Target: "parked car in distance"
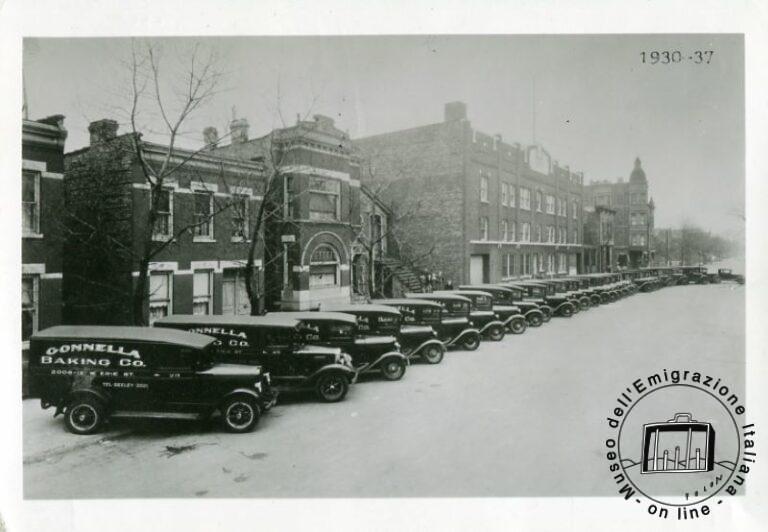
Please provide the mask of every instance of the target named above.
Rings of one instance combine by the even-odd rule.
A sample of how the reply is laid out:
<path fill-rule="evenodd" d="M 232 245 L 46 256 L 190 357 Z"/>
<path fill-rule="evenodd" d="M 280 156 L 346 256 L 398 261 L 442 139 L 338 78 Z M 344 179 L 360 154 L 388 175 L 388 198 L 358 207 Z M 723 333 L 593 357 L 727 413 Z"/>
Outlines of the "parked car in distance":
<path fill-rule="evenodd" d="M 738 274 L 733 273 L 732 269 L 722 268 L 717 270 L 718 276 L 723 280 L 734 281 L 740 284 L 744 284 L 745 280 L 744 275 Z"/>
<path fill-rule="evenodd" d="M 410 311 L 401 311 L 395 305 L 379 304 L 375 301 L 370 304 L 329 305 L 322 310 L 351 314 L 357 317 L 358 332 L 370 336 L 395 336 L 400 346 L 400 351 L 410 360 L 419 357 L 429 364 L 437 364 L 441 362 L 444 356 L 445 348 L 431 325 L 424 325 L 410 324 L 405 320 Z"/>
<path fill-rule="evenodd" d="M 365 373 L 379 373 L 384 379 L 392 381 L 401 379 L 405 374 L 409 360 L 400 351 L 400 346 L 395 335 L 371 335 L 359 329 L 359 320 L 355 315 L 338 312 L 314 311 L 272 312 L 266 316 L 285 316 L 299 319 L 314 330 L 305 332 L 304 341 L 317 345 L 339 347 L 351 356 L 353 365 L 358 375 Z"/>
<path fill-rule="evenodd" d="M 63 413 L 66 427 L 70 432 L 81 435 L 95 433 L 110 418 L 143 418 L 206 419 L 218 412 L 224 429 L 236 433 L 248 432 L 256 426 L 262 413 L 270 409 L 275 403 L 277 395 L 270 385 L 270 376 L 258 366 L 246 366 L 215 362 L 212 350 L 215 338 L 205 335 L 181 331 L 142 327 L 84 326 L 56 326 L 34 333 L 30 340 L 30 362 L 29 367 L 31 394 L 40 398 L 43 409 L 55 407 L 55 417 Z"/>
<path fill-rule="evenodd" d="M 487 292 L 472 290 L 460 290 L 435 291 L 434 293 L 441 294 L 453 294 L 465 297 L 471 301 L 470 321 L 480 330 L 483 337 L 492 341 L 501 341 L 504 337 L 506 333 L 506 325 L 495 312 L 493 306 L 493 297 Z"/>
<path fill-rule="evenodd" d="M 468 298 L 452 294 L 418 293 L 410 293 L 405 295 L 410 299 L 420 299 L 435 302 L 442 307 L 439 323 L 432 325 L 441 340 L 446 347 L 459 347 L 471 351 L 476 350 L 479 346 L 482 338 L 479 330 L 470 321 L 471 302 Z"/>
<path fill-rule="evenodd" d="M 530 327 L 538 327 L 550 320 L 551 309 L 542 303 L 541 304 L 530 300 L 527 296 L 527 291 L 522 287 L 516 285 L 511 281 L 503 281 L 497 285 L 506 291 L 499 293 L 499 301 L 505 305 L 512 305 L 518 307 L 525 317 Z"/>
<path fill-rule="evenodd" d="M 529 280 L 522 280 L 520 281 L 506 282 L 503 286 L 515 287 L 521 289 L 523 292 L 524 301 L 532 302 L 538 305 L 544 316 L 544 321 L 548 322 L 554 314 L 554 309 L 546 303 L 547 288 Z"/>
<path fill-rule="evenodd" d="M 457 288 L 460 290 L 474 290 L 483 292 L 489 294 L 492 300 L 492 310 L 504 324 L 507 331 L 513 334 L 521 334 L 526 331 L 529 323 L 526 315 L 522 314 L 522 308 L 514 303 L 514 294 L 512 290 L 496 285 L 480 285 L 462 285 Z M 528 312 L 535 312 L 541 315 L 541 311 L 537 309 L 529 309 Z"/>
<path fill-rule="evenodd" d="M 269 373 L 273 384 L 280 392 L 312 390 L 318 399 L 324 402 L 335 402 L 343 400 L 351 384 L 357 377 L 350 356 L 338 348 L 314 345 L 305 341 L 306 333 L 315 332 L 299 319 L 270 315 L 264 316 L 224 315 L 173 315 L 156 320 L 154 327 L 165 329 L 176 329 L 203 333 L 216 339 L 212 352 L 218 361 L 243 364 L 259 364 Z"/>

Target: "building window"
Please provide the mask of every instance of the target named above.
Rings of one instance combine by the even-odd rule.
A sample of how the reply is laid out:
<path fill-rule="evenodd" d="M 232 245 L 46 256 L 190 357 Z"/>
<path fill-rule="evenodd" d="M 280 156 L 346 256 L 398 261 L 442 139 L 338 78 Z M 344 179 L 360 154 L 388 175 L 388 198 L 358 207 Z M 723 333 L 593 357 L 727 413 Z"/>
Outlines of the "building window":
<path fill-rule="evenodd" d="M 242 194 L 234 194 L 232 201 L 232 240 L 239 241 L 247 241 L 249 229 L 250 224 L 249 209 L 250 196 Z"/>
<path fill-rule="evenodd" d="M 40 172 L 22 171 L 22 222 L 23 236 L 40 234 Z"/>
<path fill-rule="evenodd" d="M 520 203 L 519 208 L 521 209 L 530 210 L 531 206 L 531 193 L 530 189 L 521 187 L 519 190 L 520 199 Z"/>
<path fill-rule="evenodd" d="M 173 193 L 172 189 L 166 188 L 158 190 L 153 190 L 151 194 L 159 194 L 157 205 L 156 216 L 153 234 L 153 239 L 166 239 L 171 237 L 173 232 Z"/>
<path fill-rule="evenodd" d="M 339 268 L 340 264 L 339 258 L 335 249 L 329 245 L 319 245 L 313 252 L 310 259 L 310 276 L 309 283 L 310 289 L 315 288 L 325 288 L 337 286 L 340 284 Z"/>
<path fill-rule="evenodd" d="M 507 220 L 502 220 L 501 227 L 501 240 L 504 241 L 508 241 L 509 239 L 509 225 Z"/>
<path fill-rule="evenodd" d="M 632 234 L 631 236 L 631 240 L 630 244 L 633 246 L 645 246 L 646 244 L 646 235 L 642 234 Z"/>
<path fill-rule="evenodd" d="M 573 242 L 574 244 L 578 244 L 578 230 L 579 229 L 575 228 L 573 230 Z"/>
<path fill-rule="evenodd" d="M 195 270 L 193 274 L 193 314 L 199 314 L 204 315 L 213 314 L 213 270 Z"/>
<path fill-rule="evenodd" d="M 194 235 L 196 239 L 201 239 L 206 240 L 214 238 L 213 225 L 213 214 L 214 210 L 213 201 L 213 194 L 209 192 L 196 191 L 193 195 L 194 197 Z"/>
<path fill-rule="evenodd" d="M 479 234 L 480 240 L 488 240 L 489 232 L 489 222 L 487 217 L 481 217 L 479 221 Z"/>
<path fill-rule="evenodd" d="M 516 205 L 516 187 L 513 185 L 509 185 L 509 198 L 508 202 L 510 207 L 515 207 Z"/>
<path fill-rule="evenodd" d="M 172 272 L 151 272 L 149 279 L 149 320 L 151 326 L 156 320 L 169 315 L 172 313 Z"/>
<path fill-rule="evenodd" d="M 646 215 L 643 213 L 631 213 L 630 218 L 630 226 L 646 226 Z"/>
<path fill-rule="evenodd" d="M 555 237 L 555 227 L 550 225 L 547 229 L 548 235 L 547 234 L 547 239 L 548 243 L 554 243 L 556 242 Z"/>
<path fill-rule="evenodd" d="M 310 220 L 338 220 L 340 217 L 339 207 L 340 209 L 340 194 L 341 184 L 339 180 L 319 177 L 310 177 Z"/>
<path fill-rule="evenodd" d="M 536 231 L 535 238 L 534 242 L 542 242 L 542 227 L 539 223 L 539 225 L 536 225 L 535 229 Z"/>
<path fill-rule="evenodd" d="M 535 196 L 536 202 L 536 211 L 538 212 L 542 212 L 543 194 L 541 191 L 536 191 L 536 198 Z"/>
<path fill-rule="evenodd" d="M 21 296 L 22 304 L 22 341 L 26 342 L 32 334 L 38 330 L 39 284 L 39 276 L 35 275 L 22 275 L 22 292 Z"/>
<path fill-rule="evenodd" d="M 558 273 L 567 273 L 568 269 L 567 255 L 564 253 L 560 253 L 558 256 Z"/>
<path fill-rule="evenodd" d="M 630 203 L 633 205 L 643 205 L 645 202 L 645 194 L 641 193 L 631 193 L 630 196 Z"/>
<path fill-rule="evenodd" d="M 508 204 L 508 191 L 509 187 L 507 183 L 502 183 L 501 186 L 501 202 L 503 206 L 507 206 Z"/>
<path fill-rule="evenodd" d="M 555 200 L 554 196 L 550 195 L 546 195 L 545 201 L 545 205 L 546 211 L 549 214 L 555 214 Z"/>
<path fill-rule="evenodd" d="M 567 217 L 567 199 L 560 199 L 559 202 L 559 215 L 563 217 Z"/>
<path fill-rule="evenodd" d="M 514 220 L 511 224 L 509 234 L 509 240 L 515 242 L 513 241 L 517 241 L 517 225 L 515 221 Z"/>
<path fill-rule="evenodd" d="M 510 277 L 513 273 L 513 262 L 514 258 L 512 254 L 508 253 L 505 254 L 502 266 L 502 273 L 503 277 Z"/>
<path fill-rule="evenodd" d="M 481 176 L 480 181 L 480 201 L 486 203 L 488 202 L 488 188 L 489 184 L 487 176 Z"/>
<path fill-rule="evenodd" d="M 531 236 L 530 223 L 528 222 L 522 222 L 521 227 L 521 238 L 520 238 L 522 242 L 530 242 Z"/>
<path fill-rule="evenodd" d="M 572 217 L 574 220 L 578 219 L 578 213 L 579 205 L 578 201 L 574 200 L 573 202 L 572 200 Z"/>
<path fill-rule="evenodd" d="M 250 303 L 247 292 L 246 281 L 245 268 L 229 268 L 223 270 L 222 287 L 222 314 L 227 315 L 250 315 Z"/>

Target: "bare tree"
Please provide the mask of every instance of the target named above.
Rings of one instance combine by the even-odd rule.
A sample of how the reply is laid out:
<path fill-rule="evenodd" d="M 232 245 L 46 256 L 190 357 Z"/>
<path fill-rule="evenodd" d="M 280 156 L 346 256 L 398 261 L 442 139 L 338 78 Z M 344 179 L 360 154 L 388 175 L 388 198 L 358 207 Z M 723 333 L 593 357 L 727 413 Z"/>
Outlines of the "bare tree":
<path fill-rule="evenodd" d="M 147 323 L 146 306 L 150 263 L 162 252 L 184 235 L 193 232 L 196 228 L 210 223 L 213 218 L 234 205 L 231 200 L 214 202 L 214 206 L 206 215 L 194 217 L 173 230 L 173 234 L 158 238 L 156 229 L 160 215 L 161 202 L 169 180 L 177 174 L 191 172 L 190 165 L 209 145 L 196 150 L 186 150 L 179 148 L 178 141 L 189 118 L 211 100 L 219 88 L 223 74 L 216 69 L 215 56 L 211 53 L 204 56 L 198 47 L 194 47 L 183 62 L 186 70 L 177 77 L 164 74 L 161 50 L 151 43 L 140 46 L 134 43 L 129 64 L 130 78 L 130 96 L 129 117 L 132 147 L 150 194 L 146 223 L 142 229 L 138 260 L 138 275 L 133 287 L 132 300 L 132 314 L 134 323 L 143 324 Z M 150 155 L 147 143 L 143 140 L 138 118 L 143 111 L 159 116 L 162 133 L 168 144 L 152 146 L 154 155 Z M 223 166 L 219 170 L 219 179 L 228 191 Z M 171 97 L 165 87 L 170 87 Z"/>

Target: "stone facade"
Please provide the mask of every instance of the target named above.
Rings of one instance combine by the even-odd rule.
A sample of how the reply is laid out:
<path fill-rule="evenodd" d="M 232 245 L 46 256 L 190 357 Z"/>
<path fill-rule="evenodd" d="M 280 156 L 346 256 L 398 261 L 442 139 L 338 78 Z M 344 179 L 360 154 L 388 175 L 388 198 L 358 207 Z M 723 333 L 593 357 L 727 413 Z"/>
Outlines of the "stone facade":
<path fill-rule="evenodd" d="M 355 140 L 355 144 L 368 162 L 371 171 L 363 172 L 363 181 L 381 188 L 397 217 L 406 212 L 398 221 L 398 245 L 402 254 L 454 284 L 466 282 L 491 282 L 513 277 L 575 272 L 581 269 L 583 175 L 553 161 L 543 147 L 504 143 L 500 135 L 488 135 L 473 129 L 466 115 L 466 106 L 460 102 L 446 104 L 444 122 Z"/>
<path fill-rule="evenodd" d="M 616 182 L 604 181 L 592 181 L 585 189 L 585 204 L 591 207 L 600 206 L 608 207 L 616 211 L 615 220 L 615 257 L 614 268 L 635 268 L 649 265 L 653 260 L 655 253 L 653 246 L 654 212 L 655 208 L 653 200 L 649 195 L 649 185 L 640 160 L 637 157 L 628 182 L 621 179 Z"/>

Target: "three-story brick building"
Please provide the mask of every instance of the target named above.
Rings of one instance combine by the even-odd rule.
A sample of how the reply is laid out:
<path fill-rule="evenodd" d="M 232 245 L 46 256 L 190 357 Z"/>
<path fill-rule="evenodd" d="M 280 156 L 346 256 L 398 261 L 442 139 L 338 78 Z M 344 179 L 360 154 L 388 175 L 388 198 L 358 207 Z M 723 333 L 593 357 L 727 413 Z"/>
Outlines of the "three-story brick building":
<path fill-rule="evenodd" d="M 118 124 L 112 120 L 100 120 L 89 125 L 90 145 L 66 155 L 65 197 L 66 215 L 61 217 L 67 228 L 63 262 L 64 321 L 70 323 L 97 323 L 120 324 L 154 320 L 167 314 L 250 314 L 250 302 L 245 289 L 245 265 L 251 240 L 251 220 L 263 199 L 264 165 L 257 161 L 242 161 L 180 148 L 170 150 L 169 166 L 176 169 L 165 176 L 158 203 L 156 220 L 147 239 L 152 188 L 140 164 L 131 133 L 118 135 Z M 132 307 L 140 261 L 149 256 L 149 275 L 143 306 L 144 319 L 139 321 Z M 150 165 L 160 168 L 169 152 L 168 146 L 141 141 L 142 155 Z M 258 294 L 263 289 L 262 250 L 258 247 L 253 284 Z"/>
<path fill-rule="evenodd" d="M 482 133 L 471 126 L 464 102 L 446 104 L 443 122 L 354 140 L 368 166 L 362 176 L 383 190 L 389 203 L 410 213 L 400 219 L 401 251 L 411 257 L 419 257 L 424 268 L 441 273 L 444 279 L 453 282 L 491 282 L 513 277 L 578 272 L 582 265 L 582 215 L 583 175 L 553 161 L 547 151 L 539 145 L 523 146 L 504 142 L 501 136 Z"/>

